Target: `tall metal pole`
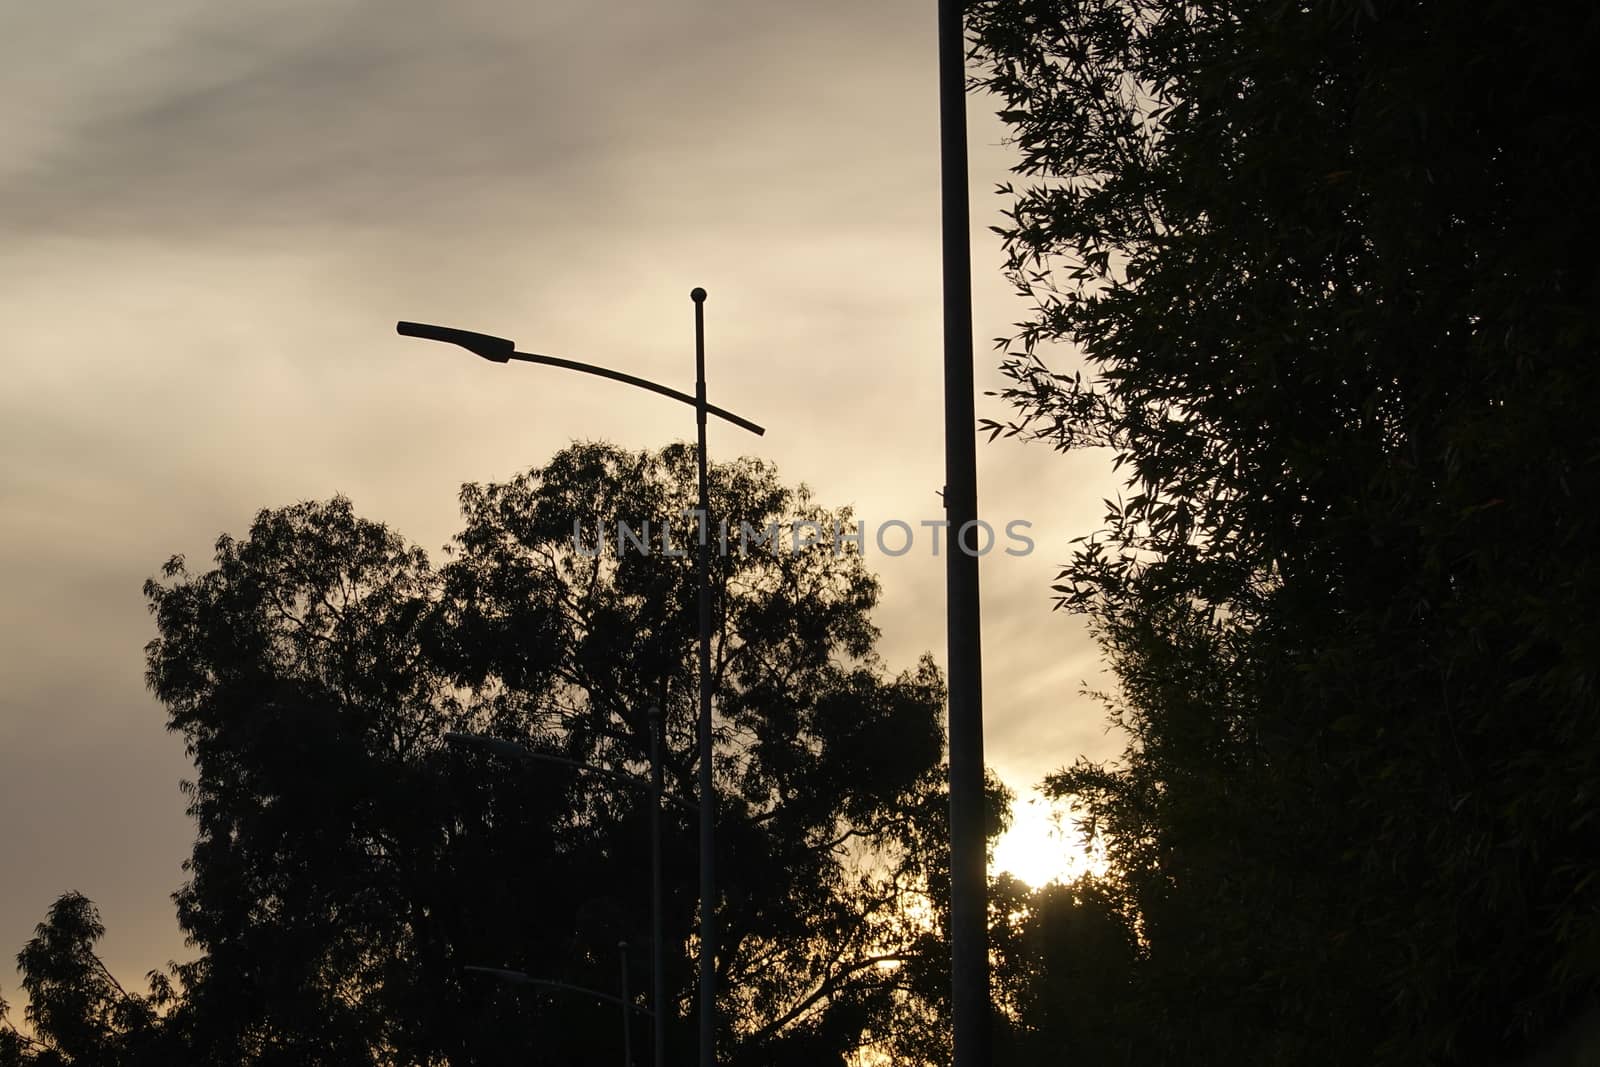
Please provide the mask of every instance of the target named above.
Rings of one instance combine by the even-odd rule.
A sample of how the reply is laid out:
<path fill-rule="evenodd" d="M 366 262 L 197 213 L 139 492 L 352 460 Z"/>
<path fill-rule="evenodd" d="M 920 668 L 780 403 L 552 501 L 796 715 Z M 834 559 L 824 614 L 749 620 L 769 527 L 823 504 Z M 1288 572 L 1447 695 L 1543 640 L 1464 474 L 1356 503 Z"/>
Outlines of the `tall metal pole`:
<path fill-rule="evenodd" d="M 695 306 L 696 396 L 698 439 L 698 489 L 701 526 L 698 560 L 700 702 L 698 728 L 698 764 L 700 864 L 699 1067 L 715 1067 L 716 949 L 714 853 L 714 816 L 715 802 L 713 770 L 711 647 L 712 618 L 709 567 L 711 516 L 709 508 L 706 426 L 707 421 L 703 306 L 707 296 L 705 289 L 697 287 L 690 294 Z"/>
<path fill-rule="evenodd" d="M 660 750 L 661 746 L 662 714 L 660 707 L 649 708 L 650 750 L 652 791 L 651 829 L 652 895 L 652 988 L 654 1067 L 665 1067 L 665 1028 L 666 1012 L 665 1001 L 663 887 L 661 824 L 661 810 L 664 776 Z"/>
<path fill-rule="evenodd" d="M 631 1036 L 631 1012 L 628 988 L 628 964 L 627 953 L 628 945 L 626 941 L 621 941 L 618 945 L 620 960 L 620 984 L 623 1030 L 624 1067 L 633 1067 Z"/>
<path fill-rule="evenodd" d="M 965 93 L 964 0 L 938 0 L 942 204 L 946 480 L 944 497 L 950 532 L 947 562 L 947 629 L 949 685 L 949 782 L 951 879 L 950 922 L 954 1067 L 989 1067 L 992 1060 L 987 931 L 984 776 L 978 555 L 976 549 L 977 494 Z"/>

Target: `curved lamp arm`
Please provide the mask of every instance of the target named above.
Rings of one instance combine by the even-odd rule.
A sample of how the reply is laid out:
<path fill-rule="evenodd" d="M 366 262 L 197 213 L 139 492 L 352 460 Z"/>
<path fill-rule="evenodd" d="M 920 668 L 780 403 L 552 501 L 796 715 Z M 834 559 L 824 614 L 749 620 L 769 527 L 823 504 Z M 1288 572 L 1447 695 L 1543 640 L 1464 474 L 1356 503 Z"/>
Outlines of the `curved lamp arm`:
<path fill-rule="evenodd" d="M 514 759 L 548 762 L 565 766 L 604 778 L 617 784 L 653 792 L 654 784 L 649 780 L 633 775 L 583 763 L 563 757 L 537 751 L 512 741 L 483 735 L 456 731 L 448 731 L 442 736 L 446 743 L 467 745 Z M 699 811 L 697 805 L 674 795 L 663 793 L 663 799 L 691 813 Z"/>
<path fill-rule="evenodd" d="M 398 334 L 454 344 L 492 362 L 503 363 L 514 360 L 558 367 L 595 375 L 642 388 L 698 408 L 696 397 L 639 377 L 594 365 L 552 356 L 518 352 L 511 340 L 465 330 L 416 322 L 399 321 L 396 328 Z M 765 434 L 764 428 L 723 408 L 707 403 L 705 411 L 760 436 Z"/>
<path fill-rule="evenodd" d="M 532 985 L 564 990 L 588 995 L 609 1002 L 629 1007 L 631 1011 L 648 1016 L 653 1016 L 654 1012 L 649 1009 L 633 1004 L 614 994 L 555 980 L 536 978 L 519 971 L 497 968 L 467 965 L 463 967 L 463 971 L 488 976 L 510 984 Z"/>

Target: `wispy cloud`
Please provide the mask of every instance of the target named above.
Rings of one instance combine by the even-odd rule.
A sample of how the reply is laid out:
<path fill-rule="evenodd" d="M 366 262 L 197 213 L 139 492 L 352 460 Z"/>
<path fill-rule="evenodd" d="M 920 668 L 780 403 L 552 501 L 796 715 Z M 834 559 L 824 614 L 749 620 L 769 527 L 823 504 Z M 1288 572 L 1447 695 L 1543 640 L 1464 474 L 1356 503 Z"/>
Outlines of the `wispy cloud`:
<path fill-rule="evenodd" d="M 922 3 L 542 2 L 379 0 L 244 2 L 59 0 L 0 12 L 0 582 L 0 645 L 7 685 L 0 702 L 0 799 L 25 860 L 0 867 L 0 946 L 20 946 L 54 893 L 78 887 L 104 906 L 113 967 L 130 976 L 180 952 L 168 902 L 190 834 L 175 785 L 185 763 L 140 684 L 140 648 L 151 635 L 138 584 L 175 550 L 202 562 L 217 532 L 242 530 L 255 508 L 348 491 L 360 510 L 432 549 L 453 533 L 458 483 L 507 476 L 582 435 L 648 448 L 693 432 L 683 412 L 630 391 L 462 360 L 391 334 L 395 318 L 420 318 L 500 332 L 539 350 L 612 363 L 687 386 L 690 286 L 708 287 L 713 395 L 772 428 L 761 443 L 713 430 L 716 454 L 758 450 L 827 503 L 853 503 L 864 517 L 937 518 L 941 475 L 936 124 L 931 6 Z M 1035 521 L 1036 554 L 984 566 L 989 759 L 1020 786 L 1082 752 L 1113 753 L 1097 709 L 1074 694 L 1098 661 L 1079 624 L 1050 612 L 1047 586 L 1070 538 L 1093 527 L 1110 479 L 1099 466 L 1006 446 L 981 449 L 984 512 Z M 898 665 L 943 646 L 942 561 L 919 554 L 880 563 L 886 655 Z M 1018 318 L 991 242 L 979 240 L 977 286 L 980 342 Z M 975 190 L 1004 167 L 992 126 L 974 129 Z M 992 205 L 978 194 L 974 222 L 981 237 Z"/>

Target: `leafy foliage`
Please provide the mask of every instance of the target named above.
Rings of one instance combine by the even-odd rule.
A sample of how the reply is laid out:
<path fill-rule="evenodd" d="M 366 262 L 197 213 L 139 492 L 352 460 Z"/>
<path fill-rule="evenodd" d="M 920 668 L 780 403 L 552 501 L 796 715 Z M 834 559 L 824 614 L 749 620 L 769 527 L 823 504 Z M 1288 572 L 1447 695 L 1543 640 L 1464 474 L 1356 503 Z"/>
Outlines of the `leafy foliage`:
<path fill-rule="evenodd" d="M 1138 948 L 1137 938 L 1114 888 L 1086 878 L 1069 885 L 1051 884 L 1033 890 L 1004 874 L 991 889 L 992 944 L 997 962 L 994 987 L 1000 1009 L 996 1034 L 996 1061 L 1007 1064 L 1056 1063 L 1064 1050 L 1095 1064 L 1136 1064 L 1137 1033 L 1150 1024 L 1134 994 Z"/>
<path fill-rule="evenodd" d="M 192 575 L 178 559 L 145 588 L 160 634 L 148 647 L 149 680 L 197 764 L 190 809 L 200 828 L 178 914 L 201 958 L 179 970 L 187 994 L 171 1020 L 195 1064 L 373 1064 L 615 1062 L 620 1042 L 616 1007 L 576 995 L 497 986 L 463 967 L 501 967 L 603 992 L 619 987 L 617 942 L 635 946 L 625 964 L 633 993 L 649 989 L 649 794 L 579 772 L 573 763 L 647 776 L 650 706 L 662 709 L 666 794 L 689 805 L 695 800 L 697 686 L 693 545 L 694 451 L 677 445 L 651 455 L 585 443 L 511 482 L 463 489 L 464 527 L 441 567 L 341 499 L 261 512 L 245 540 L 220 539 L 214 569 Z M 939 1007 L 909 978 L 919 957 L 939 945 L 928 929 L 943 837 L 942 681 L 930 661 L 891 677 L 874 654 L 877 586 L 854 551 L 738 549 L 737 531 L 805 519 L 835 519 L 756 460 L 714 466 L 711 506 L 735 534 L 726 554 L 713 542 L 716 720 L 723 1063 L 833 1063 L 863 1041 L 898 1042 L 908 1056 L 937 1059 Z M 681 1059 L 693 1048 L 696 826 L 679 804 L 664 815 L 670 1050 Z M 554 758 L 524 767 L 441 740 L 448 730 L 491 734 Z M 654 552 L 585 550 L 620 521 L 653 531 Z M 662 552 L 662 521 L 678 554 Z"/>
<path fill-rule="evenodd" d="M 1018 418 L 990 432 L 1113 451 L 1131 495 L 1108 503 L 1107 530 L 1081 544 L 1059 580 L 1060 605 L 1090 615 L 1121 682 L 1111 707 L 1134 741 L 1120 767 L 1081 764 L 1052 778 L 1110 840 L 1143 942 L 1146 1062 L 1472 1063 L 1500 1061 L 1593 1001 L 1600 981 L 1600 827 L 1595 810 L 1597 527 L 1587 501 L 1600 487 L 1594 420 L 1596 275 L 1594 11 L 1581 5 L 1227 2 L 979 0 L 968 15 L 979 86 L 1000 97 L 1029 185 L 1006 187 L 1008 272 L 1035 312 L 1002 347 Z M 1044 360 L 1048 341 L 1077 344 L 1089 373 L 1056 373 Z"/>
<path fill-rule="evenodd" d="M 79 893 L 62 894 L 16 960 L 29 1001 L 25 1014 L 33 1036 L 26 1036 L 8 1025 L 0 1034 L 0 1065 L 7 1067 L 149 1067 L 170 1062 L 161 1012 L 174 998 L 169 979 L 152 972 L 148 996 L 128 993 L 106 967 L 93 948 L 106 931 L 94 904 Z M 0 999 L 0 1022 L 5 1020 L 6 1004 Z"/>

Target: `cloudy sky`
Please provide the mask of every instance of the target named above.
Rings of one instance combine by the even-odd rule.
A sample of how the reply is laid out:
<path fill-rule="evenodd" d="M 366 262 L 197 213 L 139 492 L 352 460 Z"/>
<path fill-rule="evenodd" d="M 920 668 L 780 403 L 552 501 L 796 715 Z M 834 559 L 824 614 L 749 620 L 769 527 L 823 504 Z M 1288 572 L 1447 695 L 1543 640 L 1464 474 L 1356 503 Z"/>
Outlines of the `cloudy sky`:
<path fill-rule="evenodd" d="M 109 927 L 102 954 L 125 981 L 186 954 L 169 901 L 193 835 L 176 785 L 190 767 L 142 681 L 142 647 L 154 634 L 139 588 L 173 552 L 203 566 L 219 532 L 243 533 L 256 509 L 345 492 L 360 510 L 434 551 L 456 530 L 456 487 L 535 466 L 573 437 L 605 437 L 641 449 L 693 434 L 691 412 L 636 390 L 527 366 L 498 367 L 393 333 L 397 318 L 451 324 L 515 338 L 526 349 L 600 363 L 692 389 L 692 286 L 706 286 L 711 399 L 768 426 L 764 440 L 713 425 L 712 455 L 759 452 L 829 505 L 852 504 L 866 521 L 938 519 L 942 471 L 936 62 L 933 0 L 740 0 L 435 0 L 53 1 L 0 8 L 0 673 L 0 955 L 9 961 L 59 892 L 76 889 L 98 902 Z M 1025 559 L 991 555 L 983 566 L 988 761 L 1019 791 L 1081 754 L 1106 759 L 1120 746 L 1079 686 L 1101 669 L 1080 621 L 1051 612 L 1048 587 L 1070 539 L 1094 529 L 1115 482 L 1104 456 L 1062 456 L 1005 442 L 980 447 L 980 511 L 992 521 L 1031 520 L 1038 549 Z M 994 188 L 1010 160 L 987 100 L 970 101 L 978 380 L 997 383 L 989 341 L 1027 313 L 1000 276 Z M 943 647 L 943 566 L 923 542 L 901 559 L 871 558 L 884 580 L 883 652 L 895 669 Z M 1040 848 L 1038 819 L 1007 855 Z M 18 1001 L 14 973 L 0 965 L 0 988 Z M 998 401 L 980 398 L 980 414 L 1004 415 Z"/>

